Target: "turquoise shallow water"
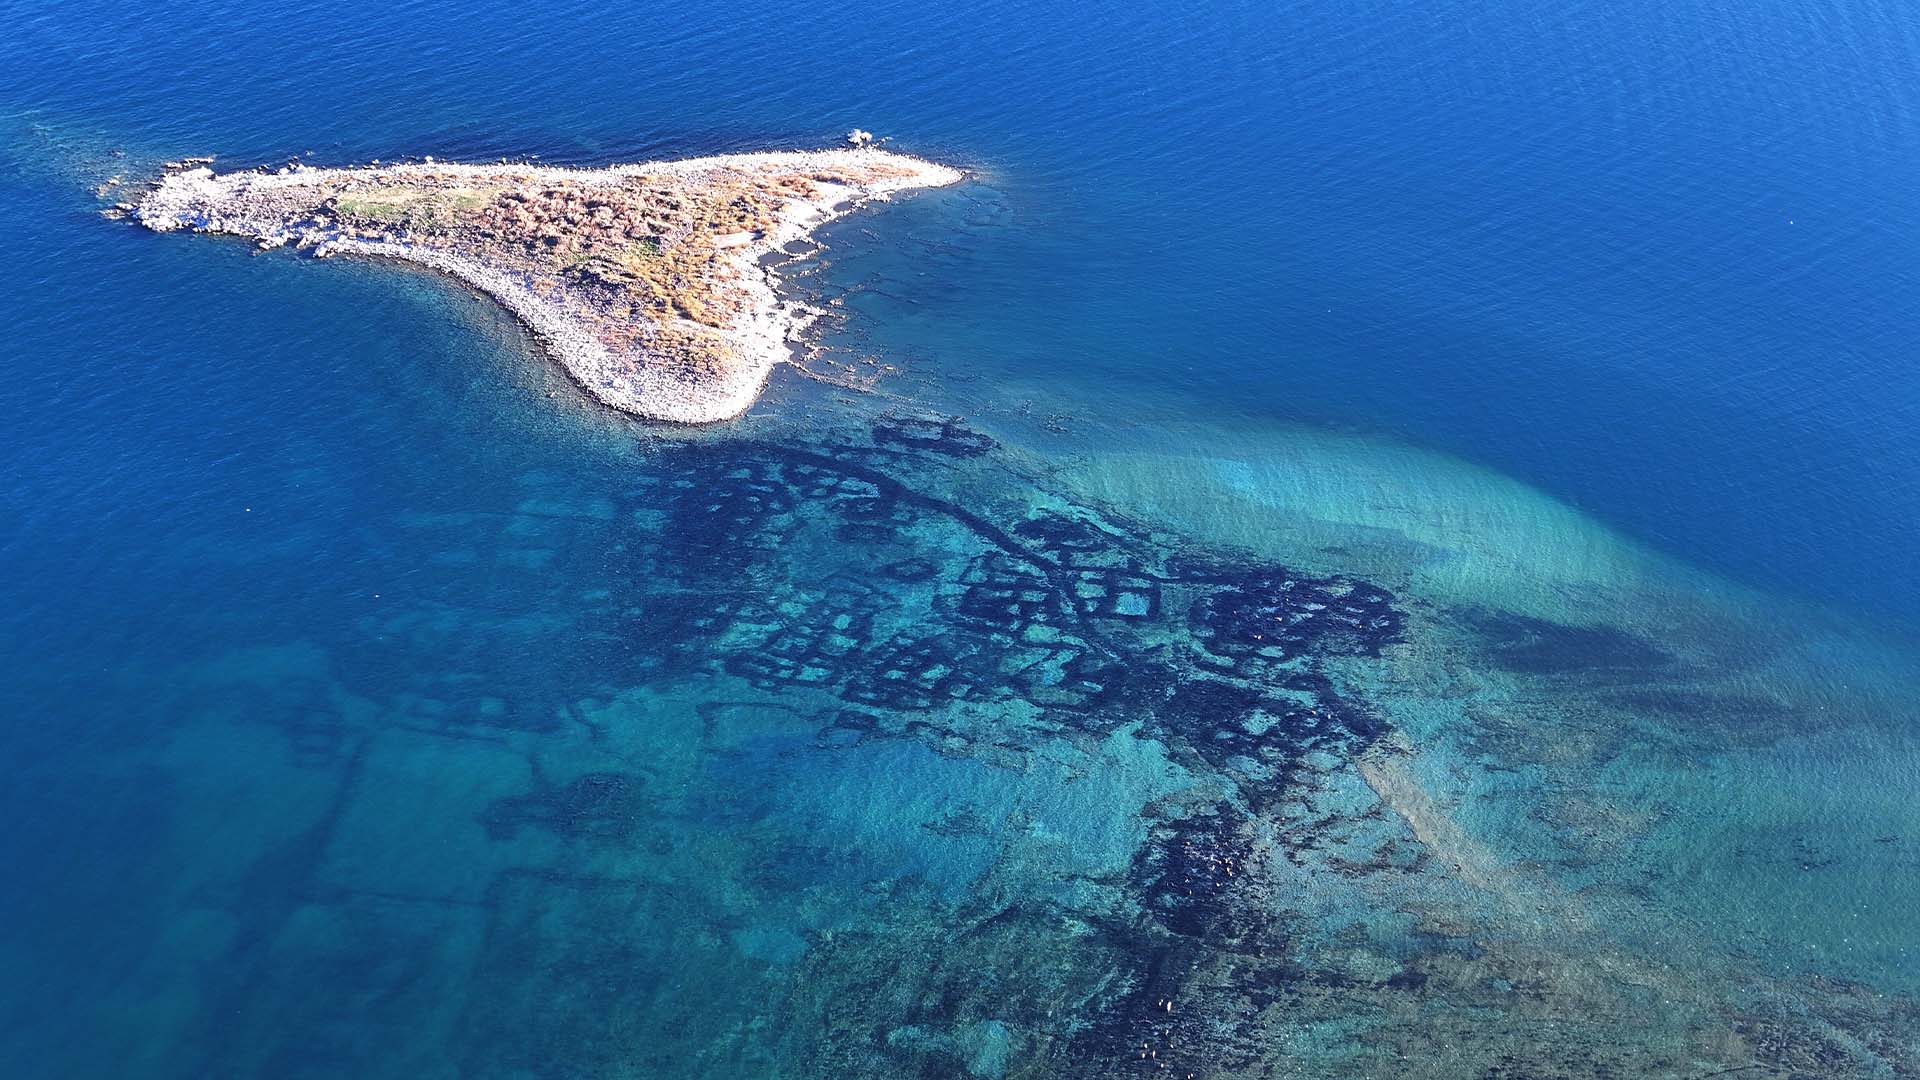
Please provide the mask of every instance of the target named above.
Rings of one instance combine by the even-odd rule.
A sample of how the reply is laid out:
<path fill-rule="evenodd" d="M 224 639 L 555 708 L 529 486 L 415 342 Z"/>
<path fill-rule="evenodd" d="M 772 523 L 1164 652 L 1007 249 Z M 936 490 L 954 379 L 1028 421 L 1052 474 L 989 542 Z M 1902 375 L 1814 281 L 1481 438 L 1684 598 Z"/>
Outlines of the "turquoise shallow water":
<path fill-rule="evenodd" d="M 963 14 L 917 5 L 628 14 L 563 9 L 197 5 L 171 12 L 16 5 L 0 55 L 0 199 L 19 243 L 0 276 L 8 366 L 1 690 L 0 1061 L 28 1076 L 1486 1076 L 1916 1075 L 1920 862 L 1914 699 L 1912 273 L 1912 16 L 1882 6 L 1605 4 L 1157 13 L 1009 5 Z M 812 367 L 857 389 L 781 373 L 749 419 L 702 432 L 652 430 L 590 406 L 492 305 L 428 275 L 145 233 L 98 219 L 92 186 L 201 151 L 230 163 L 517 154 L 584 162 L 827 142 L 855 123 L 974 169 L 974 180 L 850 217 L 791 279 L 832 311 Z"/>

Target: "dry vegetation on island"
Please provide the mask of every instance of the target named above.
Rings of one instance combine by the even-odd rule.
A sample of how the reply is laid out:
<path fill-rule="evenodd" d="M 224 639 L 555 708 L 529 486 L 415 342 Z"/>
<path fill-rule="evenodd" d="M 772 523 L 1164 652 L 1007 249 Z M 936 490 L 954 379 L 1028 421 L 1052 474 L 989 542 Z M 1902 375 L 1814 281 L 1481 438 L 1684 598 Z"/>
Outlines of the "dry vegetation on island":
<path fill-rule="evenodd" d="M 156 230 L 189 229 L 246 236 L 270 247 L 290 243 L 326 255 L 342 253 L 400 258 L 441 269 L 492 295 L 522 318 L 570 373 L 601 400 L 638 415 L 682 421 L 722 420 L 746 409 L 782 352 L 797 315 L 779 302 L 759 258 L 861 201 L 907 188 L 953 183 L 961 175 L 943 166 L 871 148 L 834 151 L 742 155 L 596 170 L 426 163 L 392 167 L 215 174 L 203 168 L 171 174 L 129 212 Z"/>

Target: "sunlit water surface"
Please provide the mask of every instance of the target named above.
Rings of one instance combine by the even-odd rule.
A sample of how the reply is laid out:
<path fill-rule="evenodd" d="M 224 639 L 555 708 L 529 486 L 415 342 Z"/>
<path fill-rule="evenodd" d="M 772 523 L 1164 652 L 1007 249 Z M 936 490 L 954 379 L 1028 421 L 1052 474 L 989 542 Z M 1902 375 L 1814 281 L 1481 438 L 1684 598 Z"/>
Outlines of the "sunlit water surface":
<path fill-rule="evenodd" d="M 0 276 L 6 347 L 0 759 L 0 1057 L 17 1076 L 1475 1076 L 1920 1075 L 1920 839 L 1915 650 L 1920 384 L 1914 372 L 1916 16 L 1899 5 L 1503 3 L 1219 6 L 1201 16 L 1098 8 L 766 5 L 645 14 L 529 7 L 12 5 L 0 54 L 0 200 L 15 239 Z M 584 164 L 826 142 L 856 124 L 972 170 L 973 180 L 847 218 L 788 279 L 829 312 L 808 377 L 784 370 L 747 421 L 694 433 L 646 428 L 588 404 L 496 308 L 426 274 L 146 233 L 99 219 L 92 187 L 208 151 L 227 164 L 519 155 Z"/>

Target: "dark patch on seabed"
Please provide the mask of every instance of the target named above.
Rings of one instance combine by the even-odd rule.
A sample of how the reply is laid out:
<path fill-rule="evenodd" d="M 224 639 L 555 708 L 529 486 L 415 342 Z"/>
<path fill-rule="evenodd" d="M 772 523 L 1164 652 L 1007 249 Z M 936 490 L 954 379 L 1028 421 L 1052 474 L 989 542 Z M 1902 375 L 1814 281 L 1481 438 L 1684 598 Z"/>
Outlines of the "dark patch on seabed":
<path fill-rule="evenodd" d="M 398 626 L 435 665 L 393 663 L 387 636 L 335 661 L 357 694 L 393 703 L 420 735 L 471 741 L 480 755 L 574 732 L 597 745 L 619 741 L 580 700 L 630 687 L 704 686 L 696 718 L 709 734 L 740 725 L 748 705 L 781 726 L 769 755 L 801 774 L 886 745 L 1022 770 L 1049 743 L 1153 738 L 1195 781 L 1183 795 L 1150 802 L 1132 865 L 1096 880 L 1019 878 L 996 866 L 956 894 L 932 882 L 900 882 L 854 926 L 806 938 L 752 937 L 755 961 L 666 980 L 674 940 L 755 933 L 714 919 L 689 883 L 623 879 L 607 853 L 642 850 L 704 866 L 714 830 L 776 828 L 775 791 L 689 806 L 642 761 L 554 777 L 533 756 L 517 788 L 498 792 L 477 816 L 493 844 L 554 843 L 563 854 L 540 868 L 473 869 L 484 884 L 449 902 L 482 913 L 474 977 L 490 987 L 447 1032 L 472 1076 L 708 1075 L 1074 1077 L 1474 1073 L 1491 1076 L 1684 1075 L 1677 1061 L 1729 1061 L 1774 1076 L 1808 1061 L 1838 1071 L 1912 1061 L 1826 1027 L 1811 1035 L 1779 1017 L 1733 1016 L 1756 1034 L 1717 1057 L 1682 1031 L 1671 1045 L 1613 1034 L 1626 1015 L 1560 1023 L 1551 1012 L 1570 1000 L 1526 983 L 1463 926 L 1415 925 L 1388 901 L 1398 884 L 1432 875 L 1428 851 L 1354 777 L 1356 759 L 1396 753 L 1390 722 L 1351 688 L 1349 672 L 1385 662 L 1410 633 L 1403 605 L 1379 585 L 1211 552 L 1034 484 L 978 433 L 953 420 L 884 418 L 858 439 L 662 446 L 638 481 L 597 512 L 525 510 L 554 522 L 569 560 L 605 560 L 599 599 L 570 598 L 565 659 L 533 647 L 552 627 L 439 619 L 430 605 Z M 1490 616 L 1515 667 L 1552 671 L 1567 663 L 1656 664 L 1659 652 L 1638 642 Z M 1342 883 L 1381 906 L 1330 939 L 1302 909 L 1301 879 Z M 361 755 L 364 742 L 303 711 L 288 727 L 303 762 Z M 958 851 L 1004 828 L 957 804 L 925 832 Z M 782 888 L 797 854 L 762 853 L 739 887 Z M 376 927 L 416 896 L 334 896 Z M 1424 1039 L 1453 1041 L 1451 1064 L 1421 1066 L 1416 1048 Z M 480 670 L 518 691 L 508 701 L 455 672 Z M 766 778 L 745 750 L 712 765 Z M 1281 1036 L 1312 1031 L 1331 1045 L 1295 1046 Z M 663 1046 L 708 1031 L 705 1049 Z M 525 588 L 543 589 L 541 566 L 528 564 Z M 410 929 L 425 957 L 439 936 Z M 761 1000 L 736 1001 L 741 986 L 763 987 Z"/>
<path fill-rule="evenodd" d="M 651 642 L 642 666 L 686 671 L 714 665 L 766 691 L 818 689 L 845 703 L 817 731 L 821 746 L 906 736 L 961 755 L 986 747 L 1020 750 L 1051 734 L 1102 736 L 1131 723 L 1207 773 L 1232 778 L 1242 800 L 1156 822 L 1123 887 L 1138 905 L 1130 914 L 1101 913 L 1099 947 L 1078 946 L 1106 967 L 1071 1021 L 1007 1008 L 1017 968 L 1060 948 L 1052 901 L 1011 901 L 990 923 L 941 945 L 958 960 L 921 1007 L 895 1017 L 876 1012 L 851 1046 L 817 1045 L 814 1064 L 824 1074 L 952 1076 L 969 1065 L 950 1041 L 893 1039 L 876 1068 L 872 1033 L 903 1027 L 945 1028 L 992 1016 L 1053 1036 L 1044 1071 L 1102 1075 L 1119 1063 L 1205 1068 L 1217 1039 L 1194 1037 L 1170 1049 L 1168 1011 L 1195 950 L 1283 950 L 1284 937 L 1254 876 L 1246 815 L 1281 815 L 1313 787 L 1315 772 L 1354 757 L 1386 732 L 1384 720 L 1340 692 L 1318 664 L 1329 657 L 1377 657 L 1401 635 L 1405 621 L 1386 591 L 1365 582 L 1201 555 L 1086 505 L 1020 506 L 967 473 L 942 472 L 942 463 L 987 455 L 993 442 L 953 421 L 890 418 L 874 424 L 871 443 L 804 447 L 751 442 L 668 452 L 658 464 L 661 479 L 621 509 L 655 516 L 661 543 L 634 548 L 634 578 L 703 583 L 699 597 L 681 592 L 633 612 L 628 633 Z M 980 724 L 952 705 L 1029 705 L 1027 726 Z M 830 535 L 842 559 L 798 567 L 782 556 L 798 549 L 820 559 L 806 532 Z M 1293 839 L 1292 858 L 1314 845 L 1306 833 Z M 858 1013 L 863 1002 L 842 996 L 839 1009 Z M 974 984 L 991 970 L 998 991 Z M 1271 981 L 1284 960 L 1257 975 Z"/>
<path fill-rule="evenodd" d="M 1674 658 L 1653 643 L 1617 627 L 1568 625 L 1508 612 L 1476 610 L 1466 613 L 1466 620 L 1487 643 L 1487 653 L 1494 662 L 1510 670 L 1533 675 L 1573 674 L 1588 677 L 1611 671 L 1630 678 L 1670 666 Z"/>

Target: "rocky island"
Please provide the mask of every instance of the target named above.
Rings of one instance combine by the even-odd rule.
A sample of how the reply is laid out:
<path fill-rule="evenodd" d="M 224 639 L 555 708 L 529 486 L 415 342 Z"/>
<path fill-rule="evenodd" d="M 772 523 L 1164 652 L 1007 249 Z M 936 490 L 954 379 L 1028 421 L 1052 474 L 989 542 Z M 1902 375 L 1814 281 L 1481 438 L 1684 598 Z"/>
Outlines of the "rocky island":
<path fill-rule="evenodd" d="M 444 272 L 492 297 L 514 314 L 581 386 L 611 407 L 651 419 L 695 423 L 738 417 L 753 403 L 806 313 L 778 296 L 763 257 L 860 204 L 904 189 L 951 184 L 963 177 L 954 169 L 860 142 L 849 149 L 742 154 L 594 169 L 425 162 L 333 170 L 303 167 L 216 174 L 199 159 L 167 176 L 125 212 L 154 231 L 190 230 L 244 236 L 267 248 L 291 244 L 320 256 L 347 254 L 403 260 Z"/>

